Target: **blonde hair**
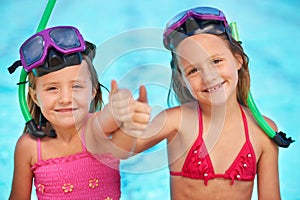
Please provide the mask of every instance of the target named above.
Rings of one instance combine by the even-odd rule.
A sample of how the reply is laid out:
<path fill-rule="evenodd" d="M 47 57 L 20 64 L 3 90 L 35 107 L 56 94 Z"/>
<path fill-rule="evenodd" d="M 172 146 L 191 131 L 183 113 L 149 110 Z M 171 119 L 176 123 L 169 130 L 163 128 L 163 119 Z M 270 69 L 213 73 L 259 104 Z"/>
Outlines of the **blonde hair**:
<path fill-rule="evenodd" d="M 237 95 L 237 99 L 240 104 L 244 106 L 248 107 L 247 101 L 248 95 L 250 88 L 250 76 L 248 64 L 249 64 L 249 58 L 245 53 L 240 43 L 231 38 L 231 41 L 228 40 L 228 35 L 224 34 L 217 35 L 224 40 L 228 46 L 230 50 L 235 57 L 240 56 L 242 59 L 242 66 L 238 73 Z M 171 51 L 172 55 L 172 59 L 170 63 L 172 70 L 171 85 L 169 90 L 168 99 L 168 105 L 170 106 L 172 105 L 171 90 L 174 90 L 176 100 L 180 103 L 183 104 L 191 101 L 195 101 L 195 99 L 190 93 L 188 89 L 182 84 L 180 80 L 180 76 L 182 75 L 177 63 L 176 53 Z"/>
<path fill-rule="evenodd" d="M 88 69 L 90 73 L 90 77 L 92 84 L 93 89 L 96 89 L 96 93 L 95 97 L 91 103 L 90 108 L 90 112 L 96 112 L 97 110 L 101 110 L 102 107 L 104 103 L 103 102 L 102 96 L 101 85 L 98 80 L 98 75 L 92 62 L 93 57 L 84 53 L 82 53 L 82 59 L 86 61 L 88 66 Z M 30 113 L 36 124 L 39 124 L 40 119 L 42 115 L 41 110 L 39 106 L 35 104 L 31 96 L 28 91 L 27 98 L 27 102 Z M 29 72 L 28 77 L 29 87 L 33 89 L 34 90 L 36 89 L 35 78 L 35 77 L 32 72 Z M 25 133 L 29 131 L 25 125 L 24 132 Z"/>

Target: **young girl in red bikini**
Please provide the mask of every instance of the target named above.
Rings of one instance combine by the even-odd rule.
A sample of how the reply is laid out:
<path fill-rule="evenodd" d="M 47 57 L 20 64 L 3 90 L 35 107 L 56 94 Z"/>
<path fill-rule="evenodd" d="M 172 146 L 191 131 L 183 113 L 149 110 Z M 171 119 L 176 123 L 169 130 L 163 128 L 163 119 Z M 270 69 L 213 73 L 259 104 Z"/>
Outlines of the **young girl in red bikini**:
<path fill-rule="evenodd" d="M 181 105 L 163 111 L 154 119 L 146 130 L 144 137 L 138 140 L 136 152 L 141 152 L 166 138 L 167 142 L 171 187 L 171 196 L 173 200 L 192 199 L 228 199 L 232 200 L 251 199 L 256 174 L 257 174 L 258 198 L 276 200 L 280 199 L 280 195 L 278 175 L 278 147 L 261 129 L 251 114 L 246 101 L 250 86 L 250 79 L 248 65 L 248 58 L 239 42 L 233 39 L 230 28 L 222 12 L 218 9 L 207 7 L 198 7 L 179 13 L 168 23 L 164 35 L 164 46 L 172 52 L 172 78 L 171 82 L 173 90 Z M 277 132 L 277 127 L 270 119 L 266 118 L 270 126 Z"/>

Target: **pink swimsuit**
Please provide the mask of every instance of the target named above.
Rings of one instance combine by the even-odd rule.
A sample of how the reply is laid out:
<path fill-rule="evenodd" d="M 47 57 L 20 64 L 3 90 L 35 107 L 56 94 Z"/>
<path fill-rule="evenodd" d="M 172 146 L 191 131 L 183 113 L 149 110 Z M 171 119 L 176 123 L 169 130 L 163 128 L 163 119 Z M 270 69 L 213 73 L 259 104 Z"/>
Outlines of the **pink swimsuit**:
<path fill-rule="evenodd" d="M 73 199 L 71 200 L 80 199 L 88 199 L 111 200 L 118 200 L 120 197 L 120 187 L 119 160 L 108 154 L 102 155 L 96 158 L 92 154 L 88 152 L 84 144 L 84 139 L 82 139 L 82 144 L 83 152 L 64 157 L 57 158 L 53 158 L 46 160 L 42 160 L 41 155 L 41 142 L 39 138 L 37 141 L 38 151 L 38 162 L 34 164 L 31 168 L 34 174 L 34 182 L 38 199 Z"/>
<path fill-rule="evenodd" d="M 225 172 L 224 174 L 216 174 L 214 171 L 211 160 L 202 137 L 203 134 L 202 117 L 201 109 L 199 107 L 199 133 L 198 137 L 194 143 L 187 156 L 181 172 L 170 172 L 171 175 L 176 176 L 181 176 L 196 179 L 203 179 L 206 186 L 210 179 L 219 178 L 230 179 L 232 185 L 234 182 L 234 180 L 245 181 L 253 181 L 255 177 L 256 171 L 256 157 L 251 143 L 249 137 L 247 120 L 243 110 L 241 107 L 242 118 L 243 120 L 246 140 L 244 144 L 236 158 L 229 168 Z"/>

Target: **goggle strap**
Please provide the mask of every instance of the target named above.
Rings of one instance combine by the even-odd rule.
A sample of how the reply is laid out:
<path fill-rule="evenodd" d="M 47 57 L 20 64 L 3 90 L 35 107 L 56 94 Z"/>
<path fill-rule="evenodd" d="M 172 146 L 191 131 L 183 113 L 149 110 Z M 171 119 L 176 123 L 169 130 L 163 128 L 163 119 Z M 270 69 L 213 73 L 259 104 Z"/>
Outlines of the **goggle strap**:
<path fill-rule="evenodd" d="M 108 88 L 102 84 L 98 82 L 98 86 L 99 84 L 98 88 L 101 92 L 101 87 L 102 87 L 109 93 L 110 92 Z"/>
<path fill-rule="evenodd" d="M 29 82 L 28 81 L 25 81 L 17 83 L 17 85 L 25 84 Z"/>
<path fill-rule="evenodd" d="M 18 60 L 14 62 L 13 65 L 8 68 L 8 70 L 10 74 L 14 73 L 16 69 L 20 66 L 22 66 L 21 60 Z"/>

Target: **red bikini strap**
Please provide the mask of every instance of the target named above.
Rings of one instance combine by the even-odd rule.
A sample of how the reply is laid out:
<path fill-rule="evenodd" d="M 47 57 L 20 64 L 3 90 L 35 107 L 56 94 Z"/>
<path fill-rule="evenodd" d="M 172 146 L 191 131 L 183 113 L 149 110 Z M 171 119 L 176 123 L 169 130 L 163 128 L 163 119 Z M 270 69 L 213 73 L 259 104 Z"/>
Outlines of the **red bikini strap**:
<path fill-rule="evenodd" d="M 203 126 L 202 111 L 199 103 L 198 108 L 198 119 L 199 127 L 198 125 L 199 129 L 199 132 L 198 137 L 201 137 L 202 139 L 203 135 Z"/>
<path fill-rule="evenodd" d="M 249 136 L 248 125 L 246 116 L 243 109 L 241 105 L 240 104 L 240 109 L 242 114 L 242 118 L 244 126 L 245 132 L 246 141 L 248 142 L 249 140 Z"/>

